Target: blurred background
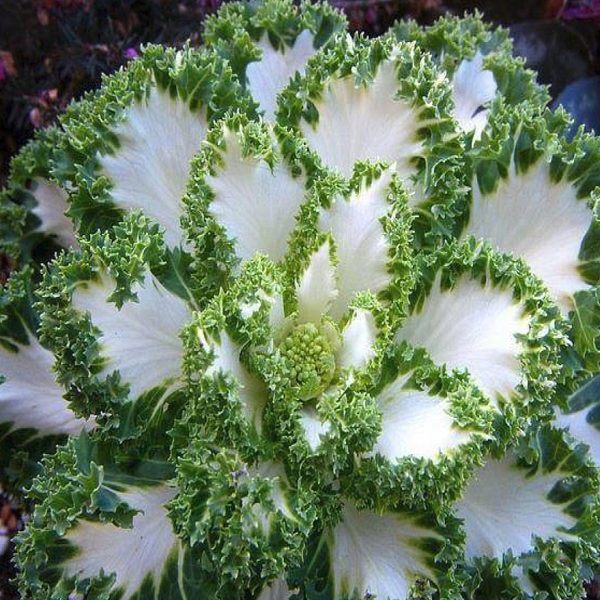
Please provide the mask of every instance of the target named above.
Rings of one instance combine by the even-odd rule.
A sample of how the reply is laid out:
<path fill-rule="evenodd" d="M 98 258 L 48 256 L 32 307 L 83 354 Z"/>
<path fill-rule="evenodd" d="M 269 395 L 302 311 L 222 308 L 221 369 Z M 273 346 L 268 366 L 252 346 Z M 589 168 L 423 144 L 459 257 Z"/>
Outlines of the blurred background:
<path fill-rule="evenodd" d="M 160 43 L 177 46 L 190 39 L 194 45 L 202 45 L 202 20 L 218 9 L 223 0 L 0 0 L 0 188 L 6 184 L 11 157 L 32 137 L 35 130 L 51 124 L 71 100 L 98 86 L 103 74 L 112 72 L 136 57 L 144 43 Z M 573 114 L 576 124 L 583 124 L 600 132 L 600 0 L 329 0 L 347 14 L 351 30 L 377 36 L 398 19 L 412 19 L 427 25 L 441 15 L 480 11 L 486 20 L 509 28 L 514 41 L 515 53 L 525 57 L 529 66 L 537 71 L 539 82 L 549 85 L 555 105 L 562 104 Z M 0 600 L 15 600 L 19 597 L 9 582 L 12 576 L 10 539 L 23 523 L 23 515 L 10 499 L 0 493 Z M 588 600 L 600 600 L 600 579 L 589 585 Z M 9 273 L 11 267 L 0 255 L 0 285 Z"/>

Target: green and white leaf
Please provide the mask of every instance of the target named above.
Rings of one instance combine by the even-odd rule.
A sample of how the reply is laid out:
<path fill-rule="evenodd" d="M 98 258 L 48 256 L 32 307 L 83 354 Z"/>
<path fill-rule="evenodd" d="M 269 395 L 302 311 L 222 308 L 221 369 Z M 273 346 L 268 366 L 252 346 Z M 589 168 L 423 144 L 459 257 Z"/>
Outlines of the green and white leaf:
<path fill-rule="evenodd" d="M 109 299 L 115 290 L 115 281 L 105 274 L 96 281 L 81 285 L 74 290 L 71 303 L 79 311 L 89 314 L 92 322 L 100 331 L 99 344 L 105 361 L 99 377 L 118 371 L 123 383 L 128 384 L 130 399 L 135 400 L 142 394 L 157 387 L 164 387 L 166 395 L 181 386 L 183 346 L 178 334 L 191 318 L 191 310 L 183 300 L 166 290 L 154 276 L 148 272 L 140 286 L 135 288 L 138 301 L 128 301 L 120 309 Z"/>
<path fill-rule="evenodd" d="M 498 90 L 498 98 L 508 105 L 517 105 L 524 102 L 533 104 L 539 107 L 547 105 L 549 98 L 547 90 L 537 82 L 537 74 L 533 71 L 525 68 L 525 62 L 521 57 L 513 56 L 512 42 L 508 30 L 483 20 L 483 15 L 476 13 L 459 16 L 445 15 L 429 26 L 420 26 L 416 22 L 400 21 L 392 27 L 392 32 L 399 41 L 412 41 L 432 54 L 450 79 L 453 79 L 461 65 L 473 62 L 477 54 L 482 55 L 486 64 L 486 69 L 492 73 Z M 495 101 L 489 110 L 496 111 Z M 486 74 L 485 78 L 491 85 L 491 81 Z M 499 102 L 497 108 L 503 110 Z"/>
<path fill-rule="evenodd" d="M 482 54 L 478 51 L 472 60 L 463 60 L 455 71 L 452 81 L 453 89 L 454 108 L 453 115 L 463 130 L 474 133 L 474 139 L 478 140 L 487 122 L 487 105 L 495 98 L 497 91 L 497 86 L 492 72 L 484 68 Z"/>
<path fill-rule="evenodd" d="M 66 248 L 74 247 L 78 246 L 76 238 L 73 224 L 69 218 L 65 214 L 68 208 L 68 194 L 56 184 L 41 178 L 36 178 L 33 183 L 32 194 L 37 204 L 31 211 L 41 221 L 40 228 L 48 235 L 53 236 L 60 245 Z"/>
<path fill-rule="evenodd" d="M 325 4 L 316 4 L 305 2 L 295 5 L 289 0 L 266 0 L 259 4 L 253 5 L 233 1 L 216 15 L 207 19 L 205 24 L 204 41 L 227 60 L 258 104 L 258 110 L 269 123 L 274 120 L 277 96 L 296 74 L 302 74 L 309 59 L 322 47 L 327 47 L 339 32 L 345 30 L 346 22 L 342 13 Z"/>
<path fill-rule="evenodd" d="M 367 85 L 357 82 L 350 76 L 332 78 L 327 82 L 320 98 L 315 105 L 318 112 L 318 122 L 310 124 L 304 121 L 300 123 L 300 128 L 310 148 L 315 150 L 325 165 L 337 170 L 347 179 L 352 175 L 356 161 L 365 160 L 384 160 L 392 163 L 402 179 L 407 180 L 416 173 L 412 163 L 414 158 L 423 154 L 423 146 L 418 134 L 420 127 L 419 111 L 412 106 L 410 101 L 398 97 L 400 86 L 394 61 L 390 60 L 379 65 L 374 80 Z"/>
<path fill-rule="evenodd" d="M 328 312 L 338 296 L 339 292 L 336 286 L 336 266 L 332 263 L 330 242 L 326 241 L 318 250 L 311 255 L 309 264 L 301 276 L 295 290 L 298 307 L 298 320 L 302 323 L 312 323 L 319 324 L 322 319 Z"/>
<path fill-rule="evenodd" d="M 218 340 L 208 339 L 202 330 L 198 330 L 198 336 L 201 344 L 205 350 L 212 355 L 212 359 L 205 373 L 206 377 L 211 378 L 219 376 L 230 378 L 233 382 L 234 395 L 238 397 L 239 406 L 244 417 L 255 430 L 260 433 L 262 426 L 262 414 L 267 398 L 267 390 L 263 382 L 248 370 L 240 358 L 242 347 L 233 340 L 225 330 L 221 332 Z"/>
<path fill-rule="evenodd" d="M 576 524 L 576 519 L 567 513 L 564 506 L 553 502 L 548 498 L 554 486 L 566 476 L 560 472 L 529 472 L 518 465 L 513 453 L 500 460 L 491 459 L 475 473 L 463 496 L 456 506 L 457 513 L 463 520 L 467 537 L 465 552 L 468 560 L 482 556 L 499 558 L 510 549 L 515 556 L 531 551 L 533 544 L 533 536 L 544 538 L 557 537 L 563 539 L 575 539 L 568 531 Z"/>
<path fill-rule="evenodd" d="M 34 260 L 39 261 L 43 257 L 51 256 L 56 250 L 58 245 L 68 248 L 77 244 L 73 225 L 65 214 L 68 208 L 66 187 L 58 184 L 53 172 L 54 160 L 65 134 L 57 126 L 43 130 L 37 131 L 33 140 L 29 142 L 11 162 L 10 175 L 7 186 L 0 194 L 0 246 L 6 254 L 14 260 L 16 267 L 25 266 Z"/>
<path fill-rule="evenodd" d="M 511 423 L 535 411 L 538 418 L 550 419 L 554 388 L 564 375 L 560 373 L 561 352 L 568 347 L 567 328 L 540 281 L 520 262 L 495 252 L 480 240 L 469 238 L 462 244 L 449 244 L 427 257 L 421 277 L 413 293 L 411 313 L 395 336 L 396 342 L 405 341 L 417 348 L 423 348 L 434 363 L 447 369 L 467 372 L 473 382 Z M 517 428 L 510 435 L 519 433 Z"/>
<path fill-rule="evenodd" d="M 451 86 L 429 58 L 413 44 L 397 43 L 390 37 L 373 40 L 347 38 L 340 40 L 329 52 L 319 54 L 308 63 L 305 76 L 293 81 L 280 97 L 278 123 L 287 128 L 292 126 L 294 134 L 282 131 L 282 136 L 292 144 L 299 145 L 290 136 L 301 135 L 318 163 L 349 179 L 357 168 L 357 161 L 381 161 L 393 167 L 408 192 L 410 206 L 422 209 L 417 214 L 425 230 L 431 230 L 431 220 L 443 222 L 454 211 L 463 187 L 459 170 L 463 168 L 459 139 L 451 112 Z"/>
<path fill-rule="evenodd" d="M 376 398 L 379 407 L 382 413 L 382 431 L 372 451 L 393 462 L 405 457 L 412 456 L 436 461 L 441 454 L 449 453 L 469 441 L 470 433 L 457 427 L 450 411 L 451 405 L 447 399 L 426 390 L 412 389 L 407 385 L 411 377 L 411 372 L 400 376 L 383 390 Z"/>
<path fill-rule="evenodd" d="M 392 600 L 406 600 L 417 579 L 438 582 L 437 568 L 433 566 L 435 555 L 434 548 L 443 542 L 443 537 L 435 528 L 421 524 L 417 515 L 388 512 L 378 514 L 369 510 L 360 510 L 346 501 L 342 511 L 342 520 L 331 532 L 328 537 L 330 565 L 334 599 L 360 598 L 373 596 Z"/>
<path fill-rule="evenodd" d="M 127 600 L 141 593 L 146 579 L 151 579 L 154 587 L 154 597 L 158 598 L 161 581 L 165 574 L 167 563 L 174 553 L 179 551 L 181 542 L 176 536 L 167 514 L 166 505 L 176 493 L 174 489 L 166 486 L 151 488 L 129 488 L 117 494 L 120 499 L 138 512 L 134 517 L 130 528 L 122 527 L 107 523 L 80 519 L 74 527 L 65 533 L 65 540 L 75 548 L 75 554 L 64 562 L 62 566 L 67 575 L 82 580 L 97 577 L 102 573 L 106 575 L 113 574 L 114 578 L 111 588 L 122 591 L 122 599 Z"/>
<path fill-rule="evenodd" d="M 590 380 L 569 398 L 568 406 L 566 410 L 557 409 L 557 414 L 553 425 L 567 431 L 575 443 L 582 442 L 588 446 L 590 454 L 596 465 L 600 468 L 600 397 L 599 389 L 600 378 L 596 376 Z"/>
<path fill-rule="evenodd" d="M 467 369 L 478 385 L 495 404 L 500 397 L 509 399 L 521 381 L 521 367 L 519 359 L 520 347 L 518 336 L 526 334 L 529 327 L 528 317 L 524 312 L 524 306 L 514 300 L 512 290 L 495 288 L 490 284 L 483 284 L 465 275 L 456 281 L 453 288 L 444 290 L 438 275 L 421 310 L 412 314 L 396 335 L 396 341 L 407 341 L 414 346 L 425 348 L 434 361 L 451 369 Z"/>
<path fill-rule="evenodd" d="M 260 60 L 249 63 L 246 69 L 247 88 L 258 103 L 260 110 L 264 111 L 264 118 L 273 123 L 275 114 L 277 96 L 289 82 L 296 73 L 303 74 L 306 63 L 315 54 L 314 39 L 312 32 L 308 30 L 303 30 L 294 41 L 291 47 L 284 46 L 281 50 L 273 47 L 266 32 L 256 45 L 261 53 Z"/>
<path fill-rule="evenodd" d="M 190 597 L 211 598 L 214 592 L 209 579 L 199 567 L 198 556 L 178 538 L 167 512 L 167 503 L 172 502 L 177 491 L 169 482 L 174 473 L 173 466 L 165 461 L 164 441 L 143 435 L 131 442 L 102 442 L 93 434 L 70 439 L 68 443 L 44 458 L 44 467 L 31 485 L 31 494 L 36 500 L 36 514 L 22 533 L 18 551 L 22 562 L 31 566 L 30 575 L 21 577 L 20 586 L 22 594 L 38 600 L 52 596 L 64 598 L 70 595 L 83 596 L 92 600 L 124 598 L 162 598 L 166 595 L 181 600 Z M 122 458 L 136 456 L 130 463 L 124 464 Z"/>
<path fill-rule="evenodd" d="M 337 293 L 330 310 L 331 315 L 338 321 L 345 314 L 356 293 L 360 291 L 369 291 L 376 295 L 385 289 L 392 280 L 393 275 L 390 271 L 389 258 L 391 245 L 382 222 L 385 216 L 391 213 L 393 208 L 389 198 L 391 194 L 390 187 L 393 174 L 393 169 L 387 169 L 374 181 L 369 185 L 365 181 L 360 189 L 348 198 L 336 198 L 331 207 L 320 212 L 319 227 L 322 231 L 330 233 L 335 244 L 337 263 L 335 272 Z"/>
<path fill-rule="evenodd" d="M 10 350 L 0 344 L 0 377 L 4 380 L 0 384 L 0 424 L 10 424 L 10 430 L 28 429 L 34 430 L 37 435 L 78 435 L 84 428 L 89 429 L 94 426 L 93 420 L 86 421 L 76 417 L 63 396 L 65 392 L 62 386 L 56 381 L 53 368 L 54 362 L 53 354 L 42 346 L 35 336 L 30 336 L 28 344 L 11 344 L 14 348 Z"/>
<path fill-rule="evenodd" d="M 354 312 L 346 324 L 342 331 L 342 336 L 341 345 L 336 357 L 336 363 L 340 369 L 345 369 L 352 368 L 357 369 L 366 365 L 370 360 L 376 356 L 376 350 L 375 345 L 378 333 L 378 328 L 372 313 L 363 309 L 359 309 Z"/>
<path fill-rule="evenodd" d="M 60 185 L 72 191 L 70 212 L 79 233 L 88 234 L 98 230 L 108 230 L 122 219 L 124 214 L 141 209 L 160 224 L 165 232 L 165 242 L 172 248 L 183 244 L 179 219 L 182 213 L 182 199 L 190 174 L 190 161 L 200 147 L 209 125 L 231 108 L 251 113 L 251 104 L 229 67 L 208 50 L 194 50 L 187 45 L 178 50 L 149 45 L 144 48 L 141 57 L 106 80 L 100 90 L 69 107 L 60 122 L 66 133 L 57 162 Z"/>
<path fill-rule="evenodd" d="M 115 151 L 99 158 L 99 173 L 109 178 L 111 184 L 110 197 L 117 206 L 126 211 L 142 209 L 145 214 L 156 219 L 165 230 L 165 240 L 168 246 L 174 247 L 182 244 L 183 236 L 179 223 L 182 210 L 181 200 L 187 186 L 191 159 L 199 149 L 207 128 L 207 119 L 205 113 L 192 111 L 187 103 L 179 98 L 174 98 L 166 91 L 152 88 L 146 97 L 131 105 L 123 116 L 123 120 L 112 133 L 118 140 Z"/>
<path fill-rule="evenodd" d="M 269 164 L 263 156 L 243 153 L 240 138 L 245 132 L 235 132 L 225 128 L 223 133 L 224 151 L 218 158 L 219 164 L 206 178 L 206 183 L 210 189 L 212 197 L 208 209 L 218 224 L 223 227 L 228 238 L 233 240 L 237 255 L 243 260 L 248 260 L 260 251 L 275 261 L 280 260 L 287 250 L 289 236 L 296 223 L 296 216 L 305 195 L 305 181 L 303 176 L 294 177 L 278 156 L 274 165 Z"/>
<path fill-rule="evenodd" d="M 399 346 L 389 347 L 382 361 L 377 381 L 369 393 L 373 399 L 380 417 L 380 426 L 368 451 L 363 454 L 343 485 L 356 497 L 365 502 L 377 497 L 378 506 L 404 506 L 413 509 L 432 509 L 437 512 L 445 510 L 461 493 L 475 466 L 481 465 L 487 453 L 488 442 L 492 436 L 493 410 L 486 399 L 467 377 L 454 373 L 450 375 L 442 368 L 436 367 L 422 350 L 417 350 L 404 343 Z"/>
<path fill-rule="evenodd" d="M 568 444 L 561 431 L 547 427 L 530 429 L 521 447 L 511 448 L 503 458 L 493 458 L 476 471 L 463 496 L 456 504 L 456 513 L 462 519 L 466 535 L 465 554 L 467 562 L 466 569 L 473 584 L 473 593 L 479 585 L 492 589 L 498 585 L 493 578 L 504 577 L 515 596 L 525 593 L 533 596 L 536 592 L 549 593 L 550 597 L 575 597 L 581 594 L 585 577 L 583 566 L 595 552 L 597 541 L 598 472 L 584 453 Z"/>
<path fill-rule="evenodd" d="M 491 193 L 483 194 L 477 182 L 473 182 L 473 194 L 470 217 L 464 234 L 484 239 L 499 250 L 524 259 L 534 272 L 545 284 L 565 315 L 573 309 L 573 295 L 580 290 L 587 289 L 588 285 L 580 271 L 581 262 L 579 256 L 583 240 L 594 218 L 593 213 L 585 199 L 580 199 L 577 187 L 569 181 L 552 181 L 550 167 L 546 160 L 541 159 L 524 172 L 518 172 L 513 162 L 507 178 L 499 180 L 496 189 Z"/>

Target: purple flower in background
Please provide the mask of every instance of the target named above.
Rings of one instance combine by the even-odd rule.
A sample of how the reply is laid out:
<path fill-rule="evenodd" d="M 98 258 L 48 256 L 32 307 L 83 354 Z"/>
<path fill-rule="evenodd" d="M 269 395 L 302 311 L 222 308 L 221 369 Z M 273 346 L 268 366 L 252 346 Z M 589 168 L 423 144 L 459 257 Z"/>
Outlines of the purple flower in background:
<path fill-rule="evenodd" d="M 0 84 L 5 78 L 6 80 L 7 73 L 6 75 L 6 70 L 3 63 L 1 59 L 0 60 Z"/>
<path fill-rule="evenodd" d="M 563 11 L 562 16 L 565 20 L 588 19 L 600 19 L 600 0 L 577 0 L 566 3 L 568 4 Z"/>
<path fill-rule="evenodd" d="M 139 54 L 137 50 L 133 47 L 128 47 L 124 52 L 124 57 L 131 60 L 139 57 Z"/>

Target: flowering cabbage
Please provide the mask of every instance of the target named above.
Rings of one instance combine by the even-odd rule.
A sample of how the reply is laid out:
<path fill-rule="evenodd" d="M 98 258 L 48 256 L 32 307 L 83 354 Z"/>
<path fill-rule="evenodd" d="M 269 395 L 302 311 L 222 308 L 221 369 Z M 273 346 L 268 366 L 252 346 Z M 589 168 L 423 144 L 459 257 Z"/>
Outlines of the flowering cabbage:
<path fill-rule="evenodd" d="M 600 240 L 596 201 L 600 175 L 600 142 L 582 130 L 568 142 L 569 115 L 547 110 L 548 93 L 511 53 L 510 40 L 475 17 L 443 19 L 428 29 L 401 23 L 380 39 L 347 35 L 343 18 L 329 6 L 268 0 L 225 5 L 206 25 L 203 49 L 149 47 L 127 68 L 105 79 L 100 90 L 71 105 L 56 127 L 41 133 L 14 161 L 11 182 L 2 197 L 2 245 L 18 266 L 0 296 L 0 439 L 2 476 L 32 504 L 32 519 L 16 541 L 20 588 L 26 598 L 287 600 L 577 598 L 600 561 L 600 414 L 598 389 Z"/>

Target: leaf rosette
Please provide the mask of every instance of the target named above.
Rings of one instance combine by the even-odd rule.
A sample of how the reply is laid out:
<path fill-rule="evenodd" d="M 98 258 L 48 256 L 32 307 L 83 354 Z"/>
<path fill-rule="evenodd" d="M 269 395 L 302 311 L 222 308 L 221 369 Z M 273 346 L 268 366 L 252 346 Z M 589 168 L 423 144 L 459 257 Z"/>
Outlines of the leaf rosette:
<path fill-rule="evenodd" d="M 598 561 L 598 459 L 596 383 L 599 326 L 597 225 L 598 139 L 582 131 L 567 143 L 568 115 L 546 110 L 548 95 L 512 53 L 506 33 L 484 25 L 478 16 L 443 19 L 429 28 L 401 23 L 379 40 L 347 35 L 343 18 L 329 6 L 269 0 L 227 5 L 206 24 L 204 49 L 167 50 L 154 46 L 67 111 L 55 128 L 42 134 L 17 159 L 1 206 L 3 246 L 24 269 L 12 276 L 0 299 L 0 447 L 8 453 L 2 474 L 15 488 L 27 486 L 34 517 L 19 539 L 20 585 L 31 598 L 180 598 L 284 600 L 416 599 L 576 597 Z M 66 249 L 39 268 L 59 245 Z"/>

